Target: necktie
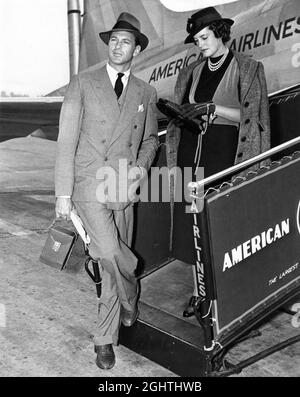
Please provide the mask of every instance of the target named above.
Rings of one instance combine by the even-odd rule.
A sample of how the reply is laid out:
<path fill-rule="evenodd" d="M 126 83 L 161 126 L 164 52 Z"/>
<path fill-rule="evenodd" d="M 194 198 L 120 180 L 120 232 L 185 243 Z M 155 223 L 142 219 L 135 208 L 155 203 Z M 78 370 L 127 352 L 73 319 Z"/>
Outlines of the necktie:
<path fill-rule="evenodd" d="M 121 79 L 124 75 L 124 73 L 118 73 L 118 77 L 116 81 L 114 89 L 117 96 L 118 99 L 122 93 L 123 88 L 123 84 Z"/>

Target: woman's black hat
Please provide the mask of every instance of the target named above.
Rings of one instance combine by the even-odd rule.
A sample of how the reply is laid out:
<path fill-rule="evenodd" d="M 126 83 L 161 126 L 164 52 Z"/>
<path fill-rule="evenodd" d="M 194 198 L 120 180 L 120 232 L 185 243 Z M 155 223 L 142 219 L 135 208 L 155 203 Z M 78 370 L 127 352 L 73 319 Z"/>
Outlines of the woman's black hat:
<path fill-rule="evenodd" d="M 207 7 L 195 13 L 188 19 L 187 23 L 187 27 L 186 29 L 189 34 L 186 39 L 184 43 L 194 43 L 194 36 L 203 29 L 208 26 L 213 22 L 218 21 L 223 21 L 231 26 L 234 22 L 232 19 L 224 18 L 220 15 L 214 7 Z"/>

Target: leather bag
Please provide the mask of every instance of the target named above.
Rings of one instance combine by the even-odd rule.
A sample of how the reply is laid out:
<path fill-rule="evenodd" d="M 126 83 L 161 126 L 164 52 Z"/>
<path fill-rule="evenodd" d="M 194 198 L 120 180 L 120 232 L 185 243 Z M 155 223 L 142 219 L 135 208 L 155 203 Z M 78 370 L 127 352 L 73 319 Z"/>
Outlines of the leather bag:
<path fill-rule="evenodd" d="M 78 235 L 75 231 L 68 230 L 68 229 L 59 225 L 54 225 L 49 228 L 48 235 L 41 253 L 39 260 L 43 263 L 55 268 L 62 270 L 65 266 L 70 256 L 75 243 L 77 239 Z"/>

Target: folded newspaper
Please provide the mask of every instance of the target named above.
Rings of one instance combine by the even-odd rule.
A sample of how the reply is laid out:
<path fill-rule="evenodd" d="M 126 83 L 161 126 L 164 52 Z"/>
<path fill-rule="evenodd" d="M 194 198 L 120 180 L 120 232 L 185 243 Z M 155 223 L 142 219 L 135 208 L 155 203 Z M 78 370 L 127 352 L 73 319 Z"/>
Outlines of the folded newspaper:
<path fill-rule="evenodd" d="M 77 213 L 73 210 L 72 210 L 70 216 L 74 226 L 81 237 L 86 246 L 90 244 L 90 238 L 87 233 L 84 227 L 81 219 Z"/>

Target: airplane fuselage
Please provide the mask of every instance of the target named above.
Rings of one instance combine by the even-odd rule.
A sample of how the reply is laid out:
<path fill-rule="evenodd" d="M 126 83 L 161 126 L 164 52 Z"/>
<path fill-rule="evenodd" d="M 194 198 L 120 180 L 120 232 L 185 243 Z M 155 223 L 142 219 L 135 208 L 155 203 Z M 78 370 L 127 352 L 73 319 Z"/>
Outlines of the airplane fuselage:
<path fill-rule="evenodd" d="M 232 29 L 232 38 L 228 45 L 232 50 L 244 53 L 262 62 L 265 68 L 269 94 L 280 91 L 298 84 L 300 79 L 300 2 L 296 0 L 281 2 L 275 0 L 271 2 L 262 1 L 257 3 L 253 7 L 243 11 L 234 17 L 235 23 Z M 168 47 L 162 46 L 155 51 L 151 51 L 151 57 L 146 53 L 139 56 L 135 65 L 135 72 L 137 76 L 153 85 L 157 90 L 160 97 L 172 97 L 179 70 L 187 66 L 198 59 L 201 55 L 197 47 L 192 44 L 188 45 L 182 44 L 186 35 L 185 29 L 186 13 L 177 13 L 178 22 L 176 26 L 180 27 L 182 42 L 173 44 Z M 176 39 L 180 36 L 176 30 Z"/>

